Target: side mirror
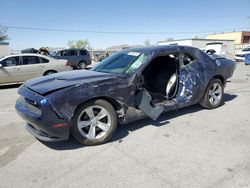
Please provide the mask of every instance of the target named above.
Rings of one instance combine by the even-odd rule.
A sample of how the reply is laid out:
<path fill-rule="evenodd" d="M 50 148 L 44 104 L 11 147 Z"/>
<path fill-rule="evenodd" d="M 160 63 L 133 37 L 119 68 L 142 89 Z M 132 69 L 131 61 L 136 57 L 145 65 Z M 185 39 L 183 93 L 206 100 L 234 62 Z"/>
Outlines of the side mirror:
<path fill-rule="evenodd" d="M 0 62 L 0 68 L 3 68 L 3 66 Z"/>

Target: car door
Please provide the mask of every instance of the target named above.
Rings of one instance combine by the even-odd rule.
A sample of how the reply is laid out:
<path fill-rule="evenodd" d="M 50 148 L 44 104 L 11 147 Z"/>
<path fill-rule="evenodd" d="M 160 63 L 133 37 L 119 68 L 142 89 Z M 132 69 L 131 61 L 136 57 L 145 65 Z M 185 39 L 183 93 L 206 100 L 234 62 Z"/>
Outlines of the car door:
<path fill-rule="evenodd" d="M 21 64 L 19 72 L 20 72 L 20 79 L 23 81 L 30 79 L 35 77 L 42 76 L 44 72 L 44 64 L 40 62 L 40 58 L 39 56 L 35 56 L 29 55 L 31 56 L 22 56 L 21 60 Z"/>
<path fill-rule="evenodd" d="M 77 50 L 68 50 L 67 53 L 68 60 L 72 62 L 77 62 L 78 56 Z"/>
<path fill-rule="evenodd" d="M 79 50 L 79 54 L 80 58 L 79 59 L 83 60 L 87 63 L 89 63 L 90 59 L 89 57 L 91 56 L 89 56 L 87 51 L 82 49 L 83 50 Z"/>
<path fill-rule="evenodd" d="M 11 83 L 19 82 L 20 80 L 19 74 L 20 64 L 20 57 L 18 56 L 14 56 L 16 57 L 10 57 L 5 59 L 0 62 L 1 65 L 0 70 L 0 84 Z"/>

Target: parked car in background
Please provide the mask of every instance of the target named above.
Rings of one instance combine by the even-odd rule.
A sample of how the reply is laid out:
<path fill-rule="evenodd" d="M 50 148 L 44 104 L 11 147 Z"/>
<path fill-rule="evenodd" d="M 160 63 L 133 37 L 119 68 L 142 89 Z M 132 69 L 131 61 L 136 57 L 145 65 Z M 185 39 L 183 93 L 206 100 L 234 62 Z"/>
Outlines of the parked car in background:
<path fill-rule="evenodd" d="M 23 82 L 29 79 L 36 77 L 48 75 L 59 72 L 72 70 L 67 60 L 58 60 L 51 57 L 46 56 L 38 54 L 26 54 L 22 54 L 6 56 L 0 59 L 0 85 L 5 84 L 16 83 Z"/>
<path fill-rule="evenodd" d="M 80 69 L 84 69 L 89 65 L 91 64 L 91 58 L 89 52 L 85 49 L 68 49 L 64 50 L 61 50 L 53 54 L 52 56 L 59 59 L 67 59 L 72 67 L 75 69 L 77 68 Z"/>
<path fill-rule="evenodd" d="M 250 54 L 246 54 L 245 57 L 245 65 L 250 65 Z"/>
<path fill-rule="evenodd" d="M 205 49 L 205 53 L 211 53 L 222 56 L 223 57 L 225 57 L 226 53 L 226 48 L 225 44 L 224 46 L 222 42 L 213 42 L 211 43 L 207 43 Z"/>
<path fill-rule="evenodd" d="M 130 49 L 118 52 L 105 59 L 90 70 L 80 70 L 52 75 L 46 77 L 33 79 L 28 81 L 20 87 L 18 92 L 20 96 L 16 103 L 16 109 L 20 116 L 27 122 L 26 129 L 37 138 L 44 141 L 54 141 L 65 140 L 69 138 L 70 132 L 81 144 L 92 145 L 101 144 L 109 140 L 116 130 L 117 123 L 124 124 L 147 117 L 155 120 L 163 113 L 199 103 L 205 108 L 212 109 L 219 107 L 223 103 L 224 88 L 226 85 L 227 79 L 231 77 L 235 68 L 235 62 L 219 56 L 209 56 L 198 49 L 192 47 L 176 46 L 158 46 L 154 47 Z"/>
<path fill-rule="evenodd" d="M 246 54 L 250 54 L 250 47 L 248 48 L 246 48 L 237 53 L 236 53 L 234 57 L 235 61 L 243 61 L 244 62 L 245 60 L 245 56 Z"/>

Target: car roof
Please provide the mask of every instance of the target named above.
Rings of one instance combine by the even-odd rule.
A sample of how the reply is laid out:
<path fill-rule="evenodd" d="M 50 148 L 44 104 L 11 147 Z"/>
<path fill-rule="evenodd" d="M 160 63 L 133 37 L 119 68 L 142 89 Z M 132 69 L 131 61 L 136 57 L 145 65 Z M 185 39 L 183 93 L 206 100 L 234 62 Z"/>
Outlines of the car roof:
<path fill-rule="evenodd" d="M 59 52 L 64 51 L 77 50 L 83 50 L 87 51 L 87 49 L 83 48 L 68 48 L 70 49 L 66 49 L 58 50 Z"/>
<path fill-rule="evenodd" d="M 6 59 L 7 58 L 21 56 L 34 56 L 46 58 L 48 59 L 51 58 L 51 57 L 40 54 L 30 53 L 20 53 L 22 54 L 18 54 L 8 55 L 1 58 L 2 59 Z"/>
<path fill-rule="evenodd" d="M 155 46 L 145 47 L 135 48 L 131 48 L 123 50 L 123 52 L 131 52 L 131 51 L 143 53 L 149 52 L 147 53 L 155 52 L 155 53 L 171 51 L 177 51 L 182 50 L 189 51 L 193 50 L 192 51 L 196 50 L 194 51 L 200 51 L 199 49 L 194 47 L 188 46 L 171 45 L 164 45 L 160 46 Z"/>

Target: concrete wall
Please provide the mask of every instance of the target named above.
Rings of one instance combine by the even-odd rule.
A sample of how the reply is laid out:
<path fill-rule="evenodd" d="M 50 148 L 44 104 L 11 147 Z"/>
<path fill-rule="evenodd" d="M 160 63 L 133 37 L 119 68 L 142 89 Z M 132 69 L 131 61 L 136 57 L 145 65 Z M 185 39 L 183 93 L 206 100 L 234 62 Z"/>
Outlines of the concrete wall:
<path fill-rule="evenodd" d="M 158 42 L 158 45 L 177 45 L 188 46 L 192 46 L 192 40 L 190 39 L 186 40 L 182 40 L 178 41 L 179 40 L 173 41 L 164 41 Z"/>
<path fill-rule="evenodd" d="M 200 40 L 193 40 L 192 42 L 192 46 L 200 49 L 204 49 L 205 48 L 207 43 L 212 42 L 216 42 L 214 41 Z"/>
<path fill-rule="evenodd" d="M 205 48 L 206 46 L 206 44 L 210 43 L 219 42 L 223 43 L 222 49 L 223 53 L 225 53 L 227 58 L 228 58 L 232 59 L 234 56 L 234 41 L 218 40 L 208 40 L 210 41 L 202 40 L 203 41 L 197 40 L 193 40 L 193 46 L 199 48 Z"/>
<path fill-rule="evenodd" d="M 5 42 L 0 42 L 0 57 L 5 56 L 10 54 L 9 47 L 9 43 Z"/>
<path fill-rule="evenodd" d="M 207 35 L 207 37 L 205 38 L 210 39 L 216 39 L 220 40 L 218 39 L 229 40 L 234 40 L 235 42 L 235 44 L 241 44 L 242 42 L 242 32 L 231 32 L 233 33 L 229 33 L 213 34 Z"/>
<path fill-rule="evenodd" d="M 201 49 L 205 49 L 207 43 L 220 42 L 224 43 L 223 44 L 223 49 L 225 49 L 226 50 L 222 50 L 226 53 L 226 57 L 232 59 L 234 55 L 234 42 L 232 39 L 231 41 L 227 40 L 216 40 L 198 39 L 188 39 L 186 40 L 179 40 L 164 42 L 165 41 L 159 42 L 158 41 L 158 45 L 175 45 L 192 46 Z"/>

